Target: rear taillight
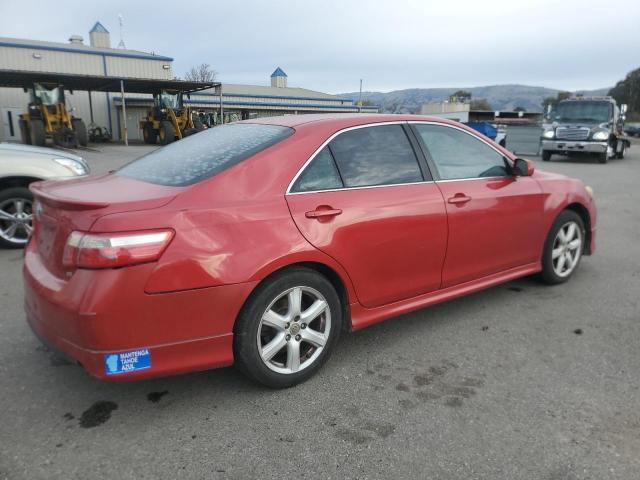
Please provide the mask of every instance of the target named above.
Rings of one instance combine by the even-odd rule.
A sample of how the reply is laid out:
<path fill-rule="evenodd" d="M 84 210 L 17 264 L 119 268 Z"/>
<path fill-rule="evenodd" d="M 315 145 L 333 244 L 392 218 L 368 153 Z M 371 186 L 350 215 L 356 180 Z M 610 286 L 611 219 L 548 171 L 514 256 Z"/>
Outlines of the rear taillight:
<path fill-rule="evenodd" d="M 173 238 L 174 234 L 173 230 L 155 230 L 149 231 L 109 233 L 86 233 L 74 231 L 68 237 L 63 256 L 63 265 L 67 268 L 81 268 L 94 269 L 113 268 L 155 261 L 160 257 Z"/>

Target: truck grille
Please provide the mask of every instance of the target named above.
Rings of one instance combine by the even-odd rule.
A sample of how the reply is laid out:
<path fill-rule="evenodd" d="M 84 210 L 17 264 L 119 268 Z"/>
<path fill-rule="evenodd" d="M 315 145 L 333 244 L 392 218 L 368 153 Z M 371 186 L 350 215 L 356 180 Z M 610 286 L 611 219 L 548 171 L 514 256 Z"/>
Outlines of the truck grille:
<path fill-rule="evenodd" d="M 556 138 L 563 140 L 587 140 L 590 132 L 588 128 L 579 127 L 581 128 L 569 127 L 560 127 L 556 129 Z"/>

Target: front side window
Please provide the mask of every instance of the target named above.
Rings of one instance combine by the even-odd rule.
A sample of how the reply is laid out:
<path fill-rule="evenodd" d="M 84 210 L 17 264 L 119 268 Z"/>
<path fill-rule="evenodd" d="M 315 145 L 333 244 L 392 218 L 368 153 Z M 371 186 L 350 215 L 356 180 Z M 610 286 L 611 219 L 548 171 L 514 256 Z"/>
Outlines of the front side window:
<path fill-rule="evenodd" d="M 230 124 L 209 129 L 158 149 L 123 167 L 116 174 L 155 184 L 173 186 L 184 186 L 193 184 L 210 177 L 230 167 L 283 140 L 294 132 L 291 128 L 273 125 L 251 124 Z"/>
<path fill-rule="evenodd" d="M 329 143 L 345 187 L 356 187 L 410 183 L 424 181 L 415 153 L 402 126 L 397 124 L 359 128 L 342 133 Z"/>
<path fill-rule="evenodd" d="M 293 192 L 304 192 L 336 189 L 344 187 L 331 153 L 328 147 L 324 147 L 313 159 L 300 175 L 294 184 L 291 190 Z"/>
<path fill-rule="evenodd" d="M 507 160 L 503 156 L 483 142 L 470 134 L 451 127 L 439 125 L 416 124 L 415 128 L 425 145 L 443 180 L 504 176 L 511 175 Z"/>

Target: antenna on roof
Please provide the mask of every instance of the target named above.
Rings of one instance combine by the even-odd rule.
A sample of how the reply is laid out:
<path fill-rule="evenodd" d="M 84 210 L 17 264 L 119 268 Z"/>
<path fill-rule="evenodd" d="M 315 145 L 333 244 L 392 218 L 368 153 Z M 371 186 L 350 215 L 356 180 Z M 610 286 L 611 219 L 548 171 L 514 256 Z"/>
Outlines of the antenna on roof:
<path fill-rule="evenodd" d="M 118 14 L 119 25 L 120 39 L 117 48 L 122 49 L 126 49 L 126 47 L 123 38 L 123 31 L 124 21 L 123 16 L 122 14 Z"/>

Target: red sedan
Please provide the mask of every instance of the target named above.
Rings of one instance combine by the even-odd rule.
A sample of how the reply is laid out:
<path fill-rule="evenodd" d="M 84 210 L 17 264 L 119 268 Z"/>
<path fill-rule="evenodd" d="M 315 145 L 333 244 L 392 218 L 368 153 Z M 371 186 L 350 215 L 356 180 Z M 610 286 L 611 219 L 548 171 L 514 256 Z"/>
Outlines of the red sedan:
<path fill-rule="evenodd" d="M 303 115 L 254 120 L 213 128 L 151 153 L 113 173 L 76 180 L 34 184 L 35 203 L 34 233 L 26 249 L 24 270 L 27 320 L 36 334 L 81 363 L 92 376 L 112 380 L 129 380 L 235 365 L 252 378 L 272 387 L 290 386 L 311 377 L 329 357 L 342 330 L 357 330 L 388 318 L 535 273 L 550 285 L 564 282 L 574 274 L 583 255 L 594 252 L 596 215 L 591 189 L 578 180 L 541 171 L 472 130 L 452 121 L 416 116 L 376 115 Z"/>

